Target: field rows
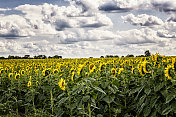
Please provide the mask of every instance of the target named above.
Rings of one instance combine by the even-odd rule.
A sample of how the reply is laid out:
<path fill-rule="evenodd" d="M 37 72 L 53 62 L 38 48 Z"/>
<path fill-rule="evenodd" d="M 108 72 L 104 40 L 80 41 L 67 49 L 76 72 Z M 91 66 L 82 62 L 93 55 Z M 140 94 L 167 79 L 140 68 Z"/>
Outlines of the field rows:
<path fill-rule="evenodd" d="M 110 58 L 64 59 L 8 59 L 0 60 L 0 110 L 1 116 L 40 116 L 45 117 L 49 116 L 66 117 L 120 117 L 148 117 L 150 116 L 155 117 L 159 116 L 160 117 L 164 116 L 171 117 L 176 116 L 176 76 L 175 78 L 176 70 L 176 66 L 175 57 L 167 57 L 156 54 L 149 57 L 132 57 Z"/>

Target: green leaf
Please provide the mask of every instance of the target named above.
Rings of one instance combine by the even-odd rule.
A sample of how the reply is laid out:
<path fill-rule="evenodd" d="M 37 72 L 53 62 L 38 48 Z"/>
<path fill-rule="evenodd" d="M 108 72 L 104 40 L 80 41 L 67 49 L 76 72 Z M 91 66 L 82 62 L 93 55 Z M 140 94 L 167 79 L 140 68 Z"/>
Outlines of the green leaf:
<path fill-rule="evenodd" d="M 174 112 L 175 114 L 176 112 L 176 101 L 173 101 L 171 104 L 172 109 Z"/>
<path fill-rule="evenodd" d="M 154 107 L 159 98 L 159 96 L 152 96 L 151 99 L 150 104 L 152 109 Z"/>
<path fill-rule="evenodd" d="M 141 88 L 142 87 L 138 87 L 134 89 L 133 88 L 130 92 L 130 95 L 135 93 L 139 91 Z"/>
<path fill-rule="evenodd" d="M 138 111 L 140 113 L 141 113 L 145 105 L 145 103 L 143 103 L 140 107 Z"/>
<path fill-rule="evenodd" d="M 109 104 L 113 102 L 115 98 L 115 96 L 107 96 L 103 98 L 104 101 Z"/>
<path fill-rule="evenodd" d="M 66 94 L 65 93 L 65 92 L 61 94 L 57 97 L 59 99 Z"/>
<path fill-rule="evenodd" d="M 171 93 L 166 97 L 166 103 L 168 103 L 174 99 L 175 97 L 175 95 Z"/>
<path fill-rule="evenodd" d="M 142 91 L 144 88 L 144 86 L 141 86 L 139 91 L 138 92 L 137 96 L 135 98 L 135 102 L 137 100 L 139 95 Z"/>
<path fill-rule="evenodd" d="M 151 116 L 149 117 L 156 117 L 156 115 L 157 111 L 155 110 L 151 112 Z"/>
<path fill-rule="evenodd" d="M 143 111 L 144 113 L 144 117 L 146 117 L 150 114 L 151 110 L 151 107 L 149 105 L 145 107 Z"/>
<path fill-rule="evenodd" d="M 154 88 L 155 93 L 156 92 L 160 90 L 162 87 L 163 89 L 163 87 L 165 83 L 163 82 L 161 83 L 157 83 L 155 87 Z"/>
<path fill-rule="evenodd" d="M 98 113 L 97 117 L 103 117 L 103 115 L 99 114 Z"/>
<path fill-rule="evenodd" d="M 83 96 L 82 100 L 84 101 L 82 102 L 87 102 L 88 100 L 89 98 L 90 100 L 90 96 L 88 94 L 87 96 Z"/>
<path fill-rule="evenodd" d="M 162 95 L 166 98 L 168 95 L 168 91 L 165 89 L 166 90 L 162 90 L 160 91 Z"/>
<path fill-rule="evenodd" d="M 169 106 L 162 111 L 162 115 L 167 115 L 171 110 L 172 112 L 172 110 L 171 106 Z"/>
<path fill-rule="evenodd" d="M 148 85 L 147 87 L 145 87 L 144 91 L 148 96 L 151 92 L 151 89 Z"/>
<path fill-rule="evenodd" d="M 108 86 L 108 88 L 114 95 L 116 92 L 112 87 Z"/>
<path fill-rule="evenodd" d="M 61 108 L 59 108 L 56 112 L 56 116 L 58 117 L 62 117 L 62 116 L 64 113 L 63 109 Z"/>
<path fill-rule="evenodd" d="M 146 99 L 146 95 L 144 95 L 139 99 L 138 106 L 140 107 L 145 100 Z"/>
<path fill-rule="evenodd" d="M 73 88 L 72 92 L 71 90 L 72 95 L 74 95 L 78 94 L 82 91 L 83 87 L 75 87 L 77 88 Z"/>
<path fill-rule="evenodd" d="M 109 82 L 103 82 L 101 85 L 104 90 L 109 84 Z"/>
<path fill-rule="evenodd" d="M 58 106 L 59 106 L 64 103 L 70 98 L 67 97 L 62 98 L 58 103 L 57 102 Z"/>
<path fill-rule="evenodd" d="M 157 112 L 161 114 L 162 113 L 161 108 L 162 108 L 162 104 L 160 103 L 156 103 L 155 106 L 155 110 L 156 108 Z"/>
<path fill-rule="evenodd" d="M 101 88 L 97 87 L 93 87 L 94 89 L 106 95 L 106 94 Z"/>

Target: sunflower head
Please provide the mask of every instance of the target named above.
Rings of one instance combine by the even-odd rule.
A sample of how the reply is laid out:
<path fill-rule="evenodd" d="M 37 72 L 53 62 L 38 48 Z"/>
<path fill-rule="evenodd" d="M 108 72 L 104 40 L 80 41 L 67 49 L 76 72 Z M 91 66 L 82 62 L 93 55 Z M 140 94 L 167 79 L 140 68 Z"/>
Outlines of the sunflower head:
<path fill-rule="evenodd" d="M 172 68 L 176 73 L 176 62 L 174 57 L 172 60 Z"/>
<path fill-rule="evenodd" d="M 172 68 L 171 64 L 170 66 L 169 64 L 165 70 L 165 76 L 169 79 L 173 78 L 172 77 L 172 72 L 171 74 Z"/>
<path fill-rule="evenodd" d="M 131 73 L 134 74 L 134 67 L 132 65 L 131 69 Z"/>
<path fill-rule="evenodd" d="M 36 80 L 36 86 L 40 85 L 39 84 L 38 80 L 37 82 Z"/>
<path fill-rule="evenodd" d="M 69 74 L 72 74 L 74 72 L 74 68 L 71 68 L 69 72 Z"/>
<path fill-rule="evenodd" d="M 89 71 L 91 71 L 95 65 L 94 64 L 90 64 L 89 67 Z"/>
<path fill-rule="evenodd" d="M 100 63 L 99 70 L 101 73 L 105 68 L 105 64 Z"/>
<path fill-rule="evenodd" d="M 140 64 L 138 69 L 140 74 L 143 76 L 145 75 L 144 68 L 145 67 L 141 64 Z"/>
<path fill-rule="evenodd" d="M 78 77 L 81 73 L 84 65 L 82 65 L 80 64 L 78 68 L 77 75 L 78 73 Z"/>
<path fill-rule="evenodd" d="M 89 71 L 90 73 L 94 72 L 96 68 L 94 64 L 91 64 L 89 67 Z"/>
<path fill-rule="evenodd" d="M 2 69 L 0 70 L 0 74 L 2 74 L 6 72 L 4 71 L 6 70 Z"/>
<path fill-rule="evenodd" d="M 56 75 L 60 72 L 59 71 L 58 69 L 54 69 L 53 72 L 54 75 Z"/>
<path fill-rule="evenodd" d="M 50 74 L 50 70 L 48 69 L 46 69 L 42 71 L 43 76 L 49 76 Z"/>
<path fill-rule="evenodd" d="M 28 81 L 27 87 L 30 87 L 31 85 L 31 81 Z"/>
<path fill-rule="evenodd" d="M 111 71 L 112 75 L 115 77 L 117 72 L 115 68 L 112 68 Z"/>
<path fill-rule="evenodd" d="M 8 76 L 10 80 L 13 76 L 13 73 L 9 73 L 9 75 Z"/>
<path fill-rule="evenodd" d="M 151 73 L 151 64 L 149 62 L 145 61 L 144 60 L 143 65 L 142 63 L 144 73 Z"/>
<path fill-rule="evenodd" d="M 20 77 L 20 74 L 18 73 L 16 73 L 15 78 L 17 81 Z"/>
<path fill-rule="evenodd" d="M 65 80 L 63 80 L 62 78 L 60 79 L 58 84 L 61 89 L 64 90 L 65 90 L 65 85 L 66 87 Z"/>
<path fill-rule="evenodd" d="M 72 72 L 71 78 L 72 82 L 74 80 L 75 72 Z"/>
<path fill-rule="evenodd" d="M 21 75 L 24 75 L 25 73 L 25 71 L 23 70 L 21 70 Z"/>
<path fill-rule="evenodd" d="M 119 68 L 118 74 L 121 74 L 124 69 L 125 68 Z"/>

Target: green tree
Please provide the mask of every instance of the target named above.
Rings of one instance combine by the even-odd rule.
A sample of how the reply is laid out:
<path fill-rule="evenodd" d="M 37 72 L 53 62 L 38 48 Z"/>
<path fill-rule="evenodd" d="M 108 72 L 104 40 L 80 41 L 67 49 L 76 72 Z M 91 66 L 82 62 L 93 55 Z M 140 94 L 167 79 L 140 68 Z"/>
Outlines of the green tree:
<path fill-rule="evenodd" d="M 146 58 L 147 56 L 151 56 L 151 54 L 149 50 L 146 50 L 145 53 Z"/>

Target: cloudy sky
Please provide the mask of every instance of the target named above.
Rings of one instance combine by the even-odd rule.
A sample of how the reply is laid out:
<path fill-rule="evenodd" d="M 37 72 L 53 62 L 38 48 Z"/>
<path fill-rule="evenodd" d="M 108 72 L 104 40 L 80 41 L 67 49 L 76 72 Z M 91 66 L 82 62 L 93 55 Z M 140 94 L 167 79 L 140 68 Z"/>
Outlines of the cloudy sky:
<path fill-rule="evenodd" d="M 89 56 L 98 57 L 108 55 L 118 55 L 120 56 L 130 54 L 137 55 L 144 54 L 145 50 L 150 50 L 150 52 L 154 54 L 158 52 L 163 55 L 176 55 L 176 0 L 0 0 L 0 56 L 17 55 L 22 56 L 29 54 L 32 56 L 42 54 L 49 56 L 57 55 L 61 55 L 65 58 L 67 57 L 71 58 L 84 57 L 91 57 Z"/>

